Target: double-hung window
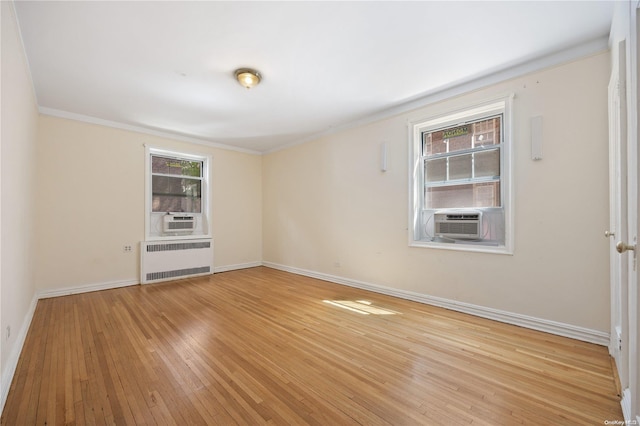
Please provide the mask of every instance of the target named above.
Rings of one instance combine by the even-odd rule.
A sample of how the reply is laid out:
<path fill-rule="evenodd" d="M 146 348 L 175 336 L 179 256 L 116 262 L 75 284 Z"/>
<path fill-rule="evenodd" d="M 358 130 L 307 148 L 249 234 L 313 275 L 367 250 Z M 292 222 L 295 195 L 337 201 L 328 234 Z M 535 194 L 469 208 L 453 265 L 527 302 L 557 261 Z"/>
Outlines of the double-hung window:
<path fill-rule="evenodd" d="M 411 201 L 411 245 L 481 251 L 508 252 L 512 250 L 510 183 L 510 97 L 495 101 L 456 112 L 411 123 L 412 186 Z"/>
<path fill-rule="evenodd" d="M 202 188 L 204 159 L 190 159 L 160 154 L 151 154 L 152 198 L 152 212 L 158 212 L 202 213 Z"/>
<path fill-rule="evenodd" d="M 146 229 L 147 239 L 171 239 L 209 237 L 209 202 L 208 198 L 209 166 L 209 157 L 152 148 L 147 148 L 147 197 L 146 208 L 147 212 Z"/>

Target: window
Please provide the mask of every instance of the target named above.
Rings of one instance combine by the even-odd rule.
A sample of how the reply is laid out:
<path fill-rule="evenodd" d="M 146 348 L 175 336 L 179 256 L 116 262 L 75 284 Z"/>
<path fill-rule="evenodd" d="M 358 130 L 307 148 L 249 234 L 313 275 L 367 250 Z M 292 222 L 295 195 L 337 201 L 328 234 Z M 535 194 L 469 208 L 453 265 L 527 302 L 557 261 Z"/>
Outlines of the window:
<path fill-rule="evenodd" d="M 175 152 L 151 148 L 147 148 L 147 222 L 146 231 L 147 239 L 173 239 L 203 237 L 209 237 L 208 210 L 208 195 L 209 157 Z"/>
<path fill-rule="evenodd" d="M 151 154 L 152 194 L 152 212 L 177 212 L 202 213 L 202 182 L 203 160 L 191 160 Z"/>
<path fill-rule="evenodd" d="M 411 177 L 412 185 L 411 203 L 412 221 L 410 245 L 494 252 L 512 252 L 510 209 L 510 98 L 503 99 L 442 116 L 411 123 L 412 145 L 411 153 L 414 166 Z"/>
<path fill-rule="evenodd" d="M 465 124 L 422 132 L 422 154 L 424 167 L 425 185 L 424 207 L 428 209 L 478 207 L 500 207 L 500 154 L 503 116 L 499 115 L 490 118 L 482 119 Z"/>

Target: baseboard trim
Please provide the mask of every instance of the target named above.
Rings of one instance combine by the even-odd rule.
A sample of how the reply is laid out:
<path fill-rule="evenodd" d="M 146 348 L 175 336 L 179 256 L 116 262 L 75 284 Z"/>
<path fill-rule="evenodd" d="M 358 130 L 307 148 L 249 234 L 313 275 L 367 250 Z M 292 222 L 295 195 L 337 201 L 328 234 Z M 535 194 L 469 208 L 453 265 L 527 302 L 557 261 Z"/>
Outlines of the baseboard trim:
<path fill-rule="evenodd" d="M 258 261 L 254 261 L 256 262 L 250 262 L 238 264 L 229 265 L 217 267 L 214 268 L 214 273 L 219 273 L 231 271 L 256 267 L 262 266 L 264 262 Z"/>
<path fill-rule="evenodd" d="M 631 424 L 632 417 L 631 408 L 631 392 L 629 388 L 626 388 L 622 393 L 622 397 L 620 403 L 622 410 L 623 416 L 626 424 Z"/>
<path fill-rule="evenodd" d="M 42 299 L 97 291 L 112 289 L 140 284 L 139 279 L 131 279 L 127 280 L 115 281 L 91 284 L 79 286 L 56 289 L 52 290 L 42 291 L 37 294 L 38 299 Z M 247 263 L 237 264 L 218 267 L 214 267 L 214 273 L 218 273 L 261 266 L 263 262 L 257 261 Z"/>
<path fill-rule="evenodd" d="M 112 289 L 140 284 L 140 281 L 136 279 L 131 279 L 129 280 L 114 281 L 108 282 L 91 284 L 73 287 L 69 287 L 52 290 L 42 291 L 37 293 L 37 299 L 43 299 L 90 292 Z"/>
<path fill-rule="evenodd" d="M 35 311 L 37 304 L 38 298 L 34 295 L 24 321 L 17 337 L 16 343 L 11 352 L 7 361 L 0 380 L 1 384 L 0 409 L 0 413 L 2 413 L 5 405 L 14 375 L 16 371 L 20 355 L 26 341 L 27 334 L 34 316 Z"/>
<path fill-rule="evenodd" d="M 112 289 L 140 284 L 139 279 L 131 279 L 127 280 L 115 281 L 91 284 L 79 286 L 62 288 L 58 289 L 42 291 L 37 293 L 37 299 L 43 299 L 57 297 L 90 292 Z M 218 267 L 214 267 L 214 273 L 218 273 L 261 266 L 263 262 L 259 261 Z"/>
<path fill-rule="evenodd" d="M 520 314 L 481 306 L 404 290 L 400 290 L 356 280 L 346 278 L 265 261 L 261 264 L 267 267 L 335 283 L 358 288 L 444 308 L 485 318 L 526 328 L 606 346 L 610 343 L 609 333 Z"/>

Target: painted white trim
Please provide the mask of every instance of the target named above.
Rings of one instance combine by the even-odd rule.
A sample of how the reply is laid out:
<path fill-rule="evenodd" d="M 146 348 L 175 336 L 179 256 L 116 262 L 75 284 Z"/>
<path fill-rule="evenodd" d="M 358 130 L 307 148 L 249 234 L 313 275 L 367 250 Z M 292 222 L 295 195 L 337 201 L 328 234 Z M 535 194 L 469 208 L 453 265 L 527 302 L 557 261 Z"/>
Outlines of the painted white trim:
<path fill-rule="evenodd" d="M 401 290 L 332 275 L 274 263 L 263 261 L 264 266 L 292 273 L 361 289 L 440 307 L 526 328 L 597 344 L 608 347 L 610 339 L 609 333 L 553 321 L 471 304 L 443 298 L 426 295 L 405 290 Z"/>
<path fill-rule="evenodd" d="M 167 241 L 189 239 L 212 239 L 212 228 L 211 201 L 213 198 L 212 190 L 213 172 L 213 156 L 207 154 L 197 153 L 187 153 L 163 148 L 152 145 L 143 144 L 145 149 L 145 241 Z M 152 212 L 152 162 L 151 157 L 155 155 L 160 156 L 166 155 L 172 158 L 202 161 L 203 165 L 202 175 L 200 179 L 202 185 L 201 190 L 201 213 L 187 213 L 196 217 L 196 221 L 201 221 L 200 229 L 193 230 L 193 234 L 177 236 L 151 235 L 152 216 L 158 218 L 166 213 Z"/>
<path fill-rule="evenodd" d="M 477 252 L 510 255 L 514 255 L 514 213 L 512 165 L 513 161 L 513 101 L 515 97 L 515 93 L 508 93 L 488 98 L 483 101 L 469 105 L 459 106 L 443 113 L 412 119 L 407 122 L 408 148 L 409 155 L 408 175 L 409 189 L 408 202 L 408 226 L 410 230 L 408 234 L 408 243 L 409 247 L 443 249 L 447 250 Z M 500 184 L 502 192 L 502 206 L 494 209 L 502 209 L 504 216 L 504 225 L 505 233 L 503 245 L 491 245 L 481 242 L 472 244 L 461 241 L 455 244 L 430 241 L 421 235 L 425 226 L 422 222 L 424 215 L 424 175 L 422 145 L 422 133 L 447 126 L 454 126 L 462 121 L 469 122 L 493 116 L 502 113 L 503 140 L 500 146 L 500 163 L 501 167 Z"/>
<path fill-rule="evenodd" d="M 57 289 L 38 292 L 36 296 L 39 299 L 43 299 L 82 293 L 112 289 L 129 286 L 140 284 L 139 279 L 128 279 L 130 280 L 113 281 L 101 283 L 96 283 L 72 287 L 68 287 Z"/>
<path fill-rule="evenodd" d="M 38 292 L 36 295 L 37 300 L 42 299 L 85 293 L 89 292 L 107 290 L 136 285 L 140 284 L 140 279 L 130 279 L 128 280 L 114 281 L 90 284 L 78 286 L 61 288 L 57 289 Z M 245 263 L 214 267 L 214 273 L 218 273 L 249 268 L 262 266 L 264 264 L 260 261 L 254 261 Z"/>
<path fill-rule="evenodd" d="M 261 152 L 220 143 L 197 138 L 164 131 L 151 129 L 140 126 L 122 123 L 85 115 L 65 111 L 46 107 L 37 107 L 41 114 L 93 124 L 124 130 L 185 142 L 216 148 L 227 150 L 240 152 L 255 155 L 261 155 Z"/>
<path fill-rule="evenodd" d="M 640 87 L 638 75 L 639 69 L 639 58 L 638 51 L 640 44 L 638 39 L 640 32 L 638 17 L 639 10 L 636 8 L 629 10 L 629 23 L 626 58 L 627 100 L 627 202 L 627 230 L 626 235 L 618 235 L 619 239 L 636 242 L 637 236 L 640 229 L 640 223 L 638 190 L 640 189 L 640 175 L 638 168 L 640 151 L 638 145 L 640 118 L 637 107 L 639 100 L 638 91 Z M 640 332 L 638 328 L 639 316 L 638 312 L 639 304 L 638 284 L 640 276 L 629 256 L 628 265 L 627 299 L 621 302 L 627 304 L 628 343 L 626 348 L 628 365 L 628 386 L 630 390 L 629 405 L 629 417 L 634 421 L 640 412 L 640 372 L 638 368 L 638 363 L 640 347 Z"/>
<path fill-rule="evenodd" d="M 490 69 L 463 80 L 456 81 L 450 85 L 437 88 L 431 91 L 426 92 L 391 107 L 366 116 L 358 120 L 351 121 L 311 135 L 301 139 L 263 152 L 263 154 L 268 154 L 316 140 L 322 137 L 341 132 L 349 129 L 358 127 L 420 108 L 467 93 L 548 68 L 573 61 L 608 50 L 609 34 L 560 51 L 553 52 L 499 69 Z"/>
<path fill-rule="evenodd" d="M 222 266 L 214 268 L 214 273 L 220 273 L 237 270 L 245 269 L 262 266 L 264 264 L 260 261 L 254 261 L 256 262 L 251 262 Z"/>
<path fill-rule="evenodd" d="M 625 388 L 622 393 L 622 397 L 620 402 L 624 419 L 627 424 L 631 424 L 631 420 L 632 416 L 631 411 L 631 392 L 629 388 Z"/>
<path fill-rule="evenodd" d="M 0 380 L 1 384 L 0 407 L 0 414 L 3 411 L 8 395 L 12 381 L 16 371 L 20 355 L 26 341 L 27 334 L 33 318 L 37 304 L 38 298 L 34 295 L 24 321 L 17 337 L 16 342 L 8 358 Z"/>

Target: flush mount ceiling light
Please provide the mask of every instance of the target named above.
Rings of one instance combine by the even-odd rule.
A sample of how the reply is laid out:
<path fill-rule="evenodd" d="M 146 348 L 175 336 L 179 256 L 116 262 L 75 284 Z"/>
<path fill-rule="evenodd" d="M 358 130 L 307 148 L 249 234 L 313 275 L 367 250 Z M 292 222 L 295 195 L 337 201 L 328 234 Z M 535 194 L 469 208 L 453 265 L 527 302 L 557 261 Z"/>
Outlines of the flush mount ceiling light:
<path fill-rule="evenodd" d="M 258 85 L 261 80 L 261 76 L 259 72 L 255 70 L 247 68 L 239 68 L 234 73 L 235 77 L 242 86 L 248 89 Z"/>

